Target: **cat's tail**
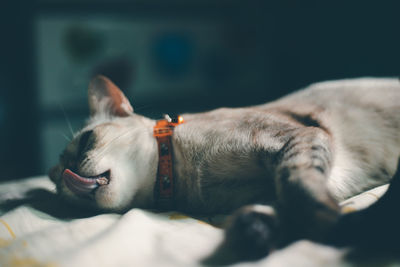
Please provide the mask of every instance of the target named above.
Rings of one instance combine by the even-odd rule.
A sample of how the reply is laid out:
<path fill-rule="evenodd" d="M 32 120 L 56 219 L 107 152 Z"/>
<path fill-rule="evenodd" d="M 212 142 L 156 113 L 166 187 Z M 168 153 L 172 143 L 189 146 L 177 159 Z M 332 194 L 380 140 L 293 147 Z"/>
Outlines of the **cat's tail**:
<path fill-rule="evenodd" d="M 343 215 L 331 232 L 328 238 L 328 243 L 338 246 L 348 246 L 367 249 L 377 250 L 383 250 L 387 252 L 395 250 L 400 251 L 400 190 L 400 158 L 399 160 L 397 170 L 386 193 L 375 203 L 366 209 L 356 212 Z"/>

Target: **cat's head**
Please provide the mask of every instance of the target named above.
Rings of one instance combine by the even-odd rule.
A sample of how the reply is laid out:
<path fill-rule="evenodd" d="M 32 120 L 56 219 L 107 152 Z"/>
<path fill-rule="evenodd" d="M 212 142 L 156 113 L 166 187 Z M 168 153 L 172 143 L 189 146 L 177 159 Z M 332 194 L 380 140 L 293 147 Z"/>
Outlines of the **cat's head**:
<path fill-rule="evenodd" d="M 89 105 L 91 116 L 86 126 L 78 132 L 62 153 L 58 164 L 50 170 L 50 178 L 57 186 L 58 193 L 70 200 L 79 204 L 93 206 L 100 209 L 107 210 L 121 211 L 131 207 L 147 207 L 153 200 L 153 188 L 157 171 L 158 157 L 157 144 L 152 132 L 154 121 L 134 113 L 131 105 L 119 88 L 108 79 L 102 76 L 98 76 L 91 81 L 89 88 Z"/>

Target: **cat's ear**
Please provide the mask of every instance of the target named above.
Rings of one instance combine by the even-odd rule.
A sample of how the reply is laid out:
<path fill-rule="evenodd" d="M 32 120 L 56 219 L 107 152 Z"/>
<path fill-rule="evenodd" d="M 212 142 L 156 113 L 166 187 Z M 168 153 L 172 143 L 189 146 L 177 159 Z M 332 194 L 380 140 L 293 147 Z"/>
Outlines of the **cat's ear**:
<path fill-rule="evenodd" d="M 89 105 L 91 116 L 93 116 L 99 113 L 103 113 L 112 115 L 116 116 L 125 117 L 130 115 L 133 113 L 133 109 L 129 101 L 120 89 L 110 80 L 104 76 L 99 75 L 91 80 L 88 91 Z"/>

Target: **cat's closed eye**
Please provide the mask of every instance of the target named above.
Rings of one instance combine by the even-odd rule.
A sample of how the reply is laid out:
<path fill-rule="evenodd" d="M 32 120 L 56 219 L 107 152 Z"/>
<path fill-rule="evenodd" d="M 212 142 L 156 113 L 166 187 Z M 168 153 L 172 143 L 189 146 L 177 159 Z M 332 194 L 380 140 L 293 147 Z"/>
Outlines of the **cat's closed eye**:
<path fill-rule="evenodd" d="M 88 147 L 91 142 L 90 141 L 90 137 L 92 136 L 93 132 L 94 131 L 91 130 L 84 132 L 81 137 L 79 141 L 77 157 L 82 156 L 82 154 L 86 151 Z"/>

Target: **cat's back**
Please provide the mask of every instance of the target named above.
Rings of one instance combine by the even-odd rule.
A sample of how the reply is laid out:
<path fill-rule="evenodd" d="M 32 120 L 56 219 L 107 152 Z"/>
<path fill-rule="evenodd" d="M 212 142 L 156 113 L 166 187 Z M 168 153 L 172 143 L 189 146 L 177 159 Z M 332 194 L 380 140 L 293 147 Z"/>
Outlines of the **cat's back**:
<path fill-rule="evenodd" d="M 390 107 L 395 107 L 400 108 L 400 83 L 399 79 L 389 78 L 360 78 L 356 79 L 351 79 L 318 83 L 311 86 L 310 94 L 314 93 L 319 94 L 320 90 L 322 94 L 327 94 L 330 99 L 334 99 L 337 94 L 340 100 L 347 104 L 348 103 L 352 102 L 356 105 L 366 105 Z M 324 90 L 329 92 L 323 92 Z"/>
<path fill-rule="evenodd" d="M 370 132 L 378 129 L 381 131 L 388 130 L 394 135 L 400 134 L 400 83 L 399 79 L 385 78 L 360 78 L 356 79 L 352 79 L 322 82 L 313 84 L 306 88 L 291 94 L 278 100 L 265 105 L 260 106 L 263 110 L 270 111 L 287 112 L 304 116 L 308 116 L 319 122 L 323 126 L 327 129 L 331 129 L 333 133 L 342 134 L 352 131 L 355 133 L 365 128 L 364 135 L 366 135 Z"/>
<path fill-rule="evenodd" d="M 327 108 L 348 105 L 347 108 L 354 107 L 379 106 L 400 108 L 400 80 L 392 78 L 367 78 L 347 79 L 321 82 L 313 84 L 304 89 L 287 96 L 276 102 L 301 103 L 313 104 Z"/>

